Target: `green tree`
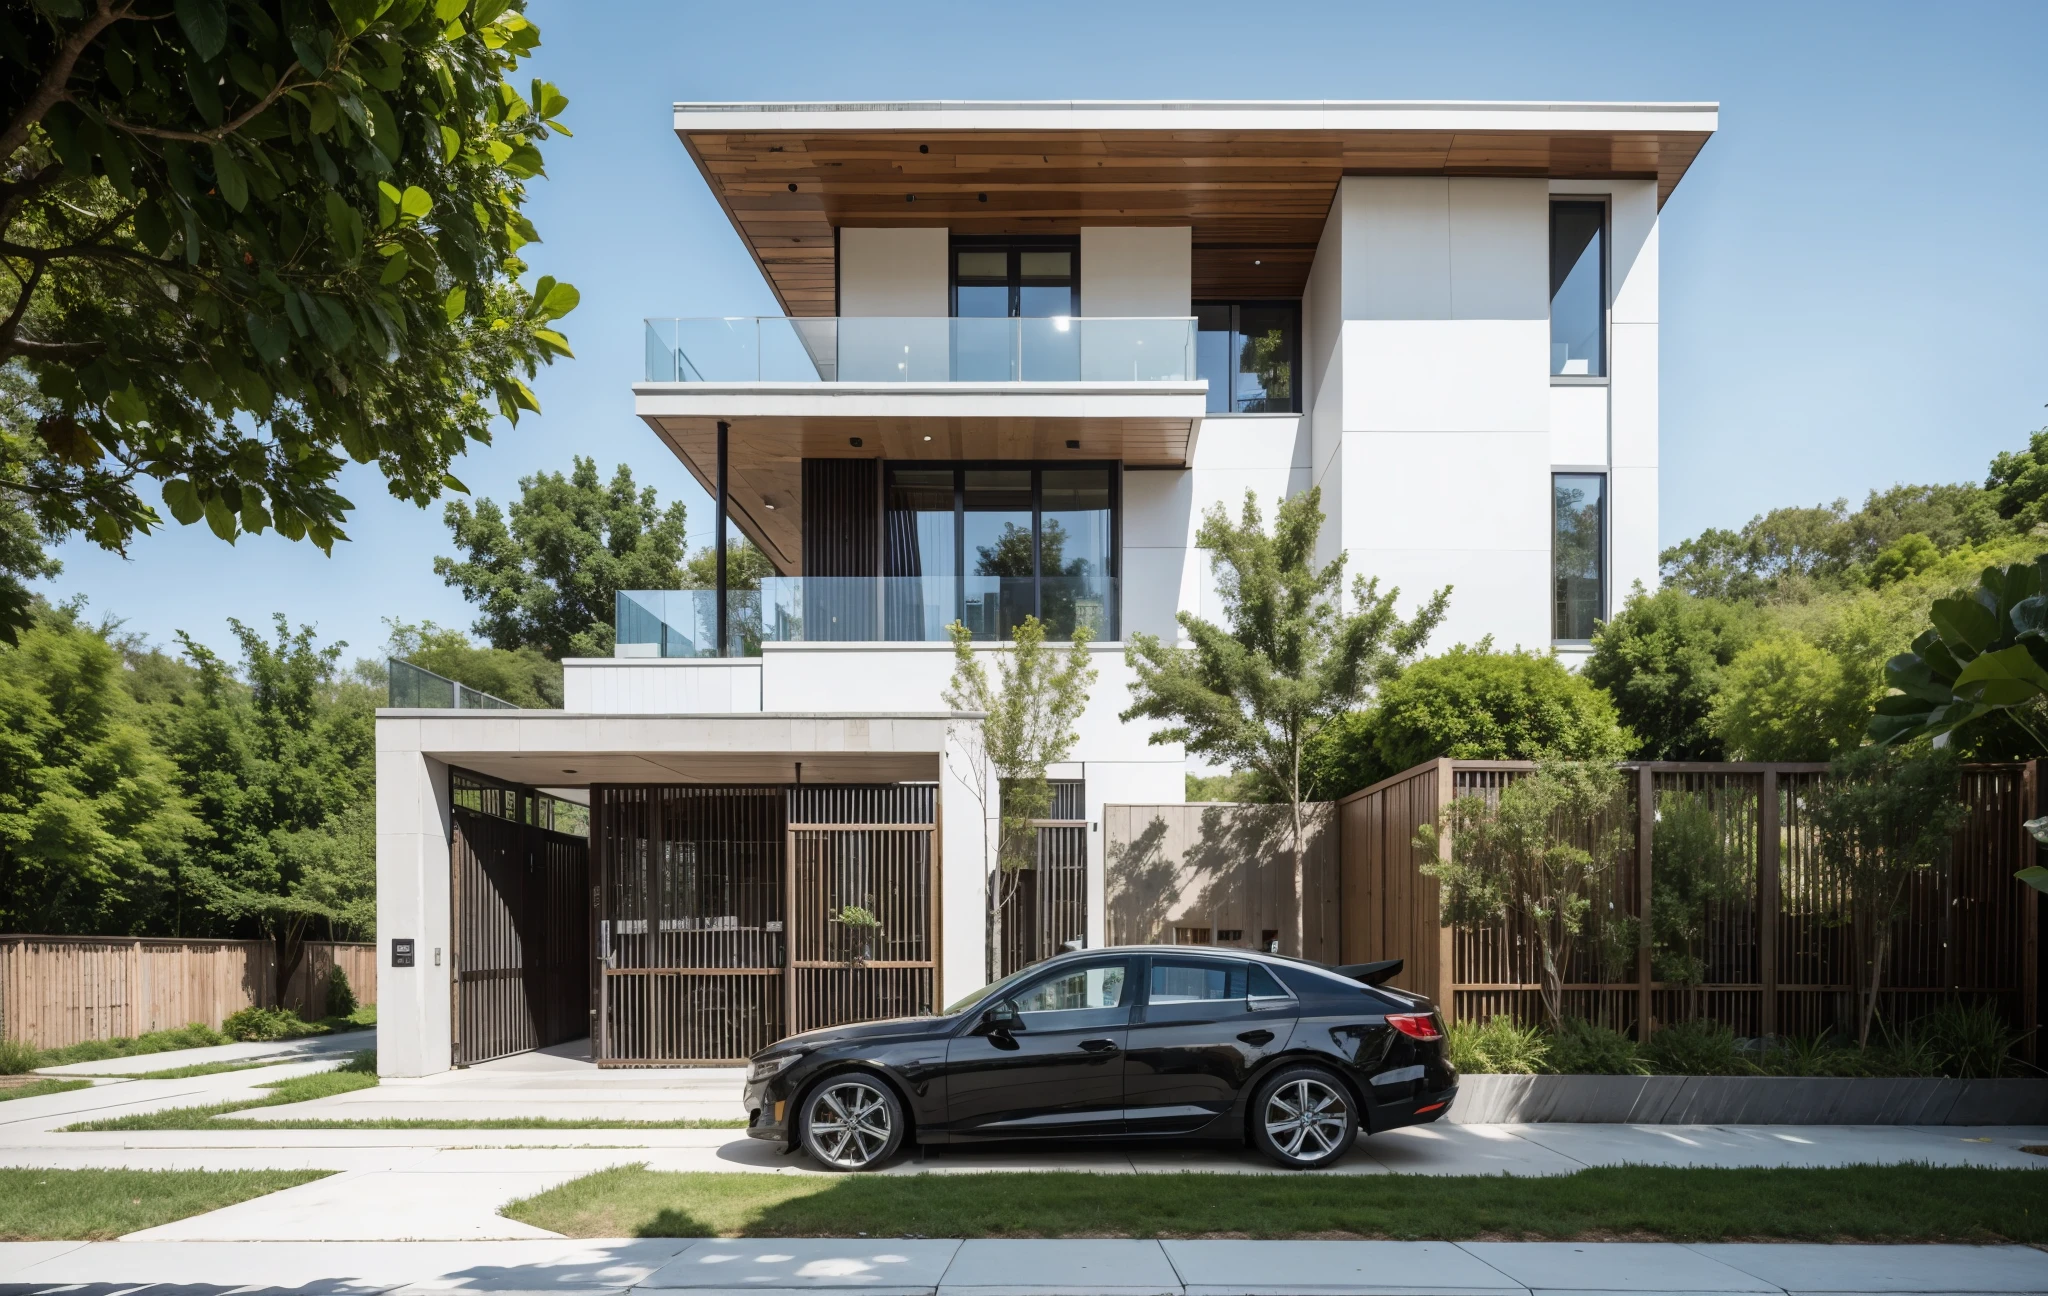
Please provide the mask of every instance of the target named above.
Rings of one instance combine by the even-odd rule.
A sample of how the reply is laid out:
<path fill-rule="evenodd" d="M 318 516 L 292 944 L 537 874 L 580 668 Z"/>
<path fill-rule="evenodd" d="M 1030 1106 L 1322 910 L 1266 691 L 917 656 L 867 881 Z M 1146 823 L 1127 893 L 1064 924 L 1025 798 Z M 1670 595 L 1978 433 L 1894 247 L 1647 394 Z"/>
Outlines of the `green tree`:
<path fill-rule="evenodd" d="M 1723 674 L 1723 691 L 1715 700 L 1709 726 L 1733 759 L 1763 761 L 1822 761 L 1857 742 L 1871 703 L 1867 692 L 1845 676 L 1841 660 L 1823 648 L 1797 636 L 1776 633 L 1745 649 Z"/>
<path fill-rule="evenodd" d="M 563 703 L 563 667 L 530 645 L 511 650 L 476 644 L 460 629 L 441 627 L 430 621 L 411 624 L 387 618 L 390 633 L 388 656 L 413 664 L 523 708 L 559 709 Z"/>
<path fill-rule="evenodd" d="M 0 648 L 0 887 L 0 921 L 10 931 L 97 934 L 143 934 L 156 930 L 177 857 L 195 825 L 178 790 L 175 767 L 156 750 L 121 682 L 123 659 L 106 634 L 81 625 L 74 609 L 37 607 L 32 627 L 12 647 Z"/>
<path fill-rule="evenodd" d="M 1865 710 L 1868 735 L 1880 744 L 1896 745 L 1996 720 L 2008 721 L 2026 735 L 2033 756 L 2048 755 L 2048 592 L 2048 552 L 2031 562 L 1984 568 L 1974 589 L 1958 589 L 1949 597 L 1934 600 L 1927 614 L 1929 626 L 1913 640 L 1910 650 L 1893 657 L 1885 666 L 1884 683 L 1891 691 Z"/>
<path fill-rule="evenodd" d="M 1132 634 L 1125 655 L 1133 673 L 1132 704 L 1120 718 L 1159 721 L 1149 740 L 1155 744 L 1183 743 L 1187 751 L 1263 777 L 1284 797 L 1291 811 L 1296 952 L 1303 948 L 1305 755 L 1323 730 L 1419 652 L 1444 615 L 1450 589 L 1439 590 L 1404 621 L 1397 613 L 1398 588 L 1381 595 L 1376 579 L 1357 578 L 1346 610 L 1343 553 L 1318 568 L 1311 560 L 1324 522 L 1318 487 L 1281 501 L 1272 533 L 1266 531 L 1255 494 L 1247 491 L 1241 517 L 1235 524 L 1220 504 L 1206 514 L 1196 542 L 1210 553 L 1225 617 L 1222 627 L 1184 611 L 1176 619 L 1193 646 L 1182 649 L 1143 632 Z"/>
<path fill-rule="evenodd" d="M 1916 531 L 1899 537 L 1873 557 L 1867 572 L 1872 587 L 1881 587 L 1895 583 L 1929 568 L 1939 559 L 1940 551 L 1931 539 Z"/>
<path fill-rule="evenodd" d="M 984 858 L 994 857 L 996 867 L 990 885 L 987 972 L 990 982 L 1004 976 L 1002 919 L 1016 893 L 1022 870 L 1037 863 L 1036 832 L 1030 821 L 1049 817 L 1052 797 L 1046 769 L 1069 755 L 1077 738 L 1076 726 L 1097 673 L 1088 650 L 1089 629 L 1077 627 L 1067 652 L 1059 657 L 1047 649 L 1043 624 L 1029 614 L 1017 625 L 1012 641 L 1002 648 L 976 647 L 968 627 L 957 621 L 948 626 L 954 652 L 954 670 L 942 699 L 954 711 L 982 714 L 981 721 L 955 726 L 955 736 L 965 767 L 959 772 L 981 805 Z M 992 679 L 982 658 L 995 657 L 996 671 Z M 993 793 L 999 801 L 992 817 L 986 799 Z"/>
<path fill-rule="evenodd" d="M 479 500 L 473 511 L 463 500 L 449 503 L 444 517 L 464 558 L 436 557 L 434 570 L 483 612 L 472 628 L 495 647 L 509 651 L 531 646 L 556 662 L 566 656 L 610 656 L 614 639 L 615 597 L 618 590 L 682 588 L 686 529 L 684 508 L 679 502 L 660 508 L 654 487 L 637 488 L 629 467 L 620 464 L 608 486 L 600 480 L 593 459 L 578 456 L 570 476 L 544 472 L 520 479 L 520 496 L 507 513 L 490 499 Z"/>
<path fill-rule="evenodd" d="M 729 541 L 727 548 L 727 585 L 729 590 L 757 590 L 762 580 L 772 578 L 778 574 L 766 553 L 745 537 Z M 682 588 L 715 590 L 717 583 L 716 547 L 707 545 L 697 550 L 687 563 L 685 570 L 686 583 Z"/>
<path fill-rule="evenodd" d="M 1754 893 L 1753 859 L 1741 848 L 1745 830 L 1724 820 L 1708 797 L 1702 793 L 1669 791 L 1658 794 L 1652 841 L 1652 973 L 1657 980 L 1692 988 L 1693 1017 L 1701 1016 L 1699 987 L 1708 972 L 1703 947 L 1714 904 L 1739 902 Z"/>
<path fill-rule="evenodd" d="M 1439 756 L 1460 759 L 1540 759 L 1618 761 L 1635 749 L 1636 738 L 1619 723 L 1610 698 L 1548 654 L 1493 651 L 1489 640 L 1474 646 L 1457 645 L 1442 655 L 1418 661 L 1381 686 L 1372 706 L 1337 718 L 1311 743 L 1304 762 L 1310 799 L 1333 800 Z"/>
<path fill-rule="evenodd" d="M 1755 633 L 1755 617 L 1740 605 L 1695 596 L 1673 586 L 1646 595 L 1638 584 L 1620 611 L 1595 630 L 1592 651 L 1582 667 L 1582 677 L 1611 696 L 1620 720 L 1639 739 L 1638 755 L 1651 760 L 1721 760 L 1724 748 L 1707 723 L 1721 674 Z"/>
<path fill-rule="evenodd" d="M 139 488 L 149 478 L 179 523 L 205 522 L 222 539 L 267 529 L 329 549 L 352 506 L 334 487 L 346 461 L 375 465 L 393 495 L 423 505 L 457 483 L 449 468 L 471 442 L 488 442 L 490 419 L 539 408 L 523 379 L 570 348 L 553 323 L 577 305 L 576 290 L 545 277 L 526 290 L 520 250 L 538 237 L 521 208 L 567 99 L 547 82 L 511 83 L 539 39 L 519 0 L 182 0 L 145 7 L 130 0 L 31 0 L 0 11 L 0 155 L 6 159 L 0 210 L 0 363 L 16 366 L 32 384 L 0 428 L 0 479 L 24 494 L 46 531 L 80 531 L 116 551 L 161 521 Z"/>
<path fill-rule="evenodd" d="M 2048 519 L 2048 427 L 2031 433 L 2026 450 L 1999 453 L 1991 462 L 1985 485 L 1986 489 L 1997 496 L 1997 512 L 2023 533 L 2031 533 Z"/>
<path fill-rule="evenodd" d="M 1414 844 L 1429 857 L 1421 871 L 1439 881 L 1444 925 L 1472 928 L 1524 915 L 1538 942 L 1543 1007 L 1554 1033 L 1563 1026 L 1563 986 L 1577 940 L 1586 932 L 1595 904 L 1626 850 L 1624 780 L 1618 769 L 1603 762 L 1544 762 L 1531 774 L 1509 781 L 1492 801 L 1480 794 L 1453 799 L 1437 823 L 1420 826 Z"/>
<path fill-rule="evenodd" d="M 1953 752 L 1933 751 L 1912 755 L 1893 749 L 1872 747 L 1855 750 L 1837 761 L 1810 801 L 1809 814 L 1819 860 L 1844 900 L 1842 919 L 1852 929 L 1859 1046 L 1868 1046 L 1894 929 L 1909 909 L 1912 883 L 1945 862 L 1952 836 L 1968 816 L 1957 795 L 1959 768 Z"/>

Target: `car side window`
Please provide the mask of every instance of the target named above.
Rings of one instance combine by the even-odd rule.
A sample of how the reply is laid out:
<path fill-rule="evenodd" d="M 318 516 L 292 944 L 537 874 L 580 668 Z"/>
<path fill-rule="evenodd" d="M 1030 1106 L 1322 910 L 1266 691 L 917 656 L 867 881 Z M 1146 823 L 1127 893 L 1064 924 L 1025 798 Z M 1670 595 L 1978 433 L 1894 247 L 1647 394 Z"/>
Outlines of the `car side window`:
<path fill-rule="evenodd" d="M 1263 965 L 1253 964 L 1250 968 L 1248 996 L 1254 1007 L 1277 1007 L 1281 1001 L 1290 1001 L 1294 998 Z"/>
<path fill-rule="evenodd" d="M 1151 965 L 1147 1003 L 1154 1005 L 1242 999 L 1246 996 L 1246 968 L 1244 964 L 1155 958 Z"/>
<path fill-rule="evenodd" d="M 1022 1016 L 1028 1030 L 1052 1030 L 1099 1025 L 1129 1014 L 1128 963 L 1123 960 L 1068 968 L 1026 987 L 1010 999 Z"/>

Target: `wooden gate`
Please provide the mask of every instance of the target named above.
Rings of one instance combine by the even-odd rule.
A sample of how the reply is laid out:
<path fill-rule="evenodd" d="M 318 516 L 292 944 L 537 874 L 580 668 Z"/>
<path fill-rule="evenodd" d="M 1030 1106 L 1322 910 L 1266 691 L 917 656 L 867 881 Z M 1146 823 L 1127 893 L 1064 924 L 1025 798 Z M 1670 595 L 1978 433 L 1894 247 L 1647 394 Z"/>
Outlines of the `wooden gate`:
<path fill-rule="evenodd" d="M 589 855 L 587 839 L 553 830 L 552 798 L 457 771 L 453 774 L 452 909 L 455 916 L 451 954 L 455 1064 L 466 1065 L 584 1037 L 589 1031 Z"/>
<path fill-rule="evenodd" d="M 938 953 L 938 889 L 933 786 L 716 787 L 625 785 L 593 788 L 593 835 L 597 849 L 601 991 L 597 1055 L 601 1066 L 740 1062 L 785 1035 L 822 1026 L 932 1011 Z M 874 916 L 879 927 L 861 923 L 856 908 Z"/>

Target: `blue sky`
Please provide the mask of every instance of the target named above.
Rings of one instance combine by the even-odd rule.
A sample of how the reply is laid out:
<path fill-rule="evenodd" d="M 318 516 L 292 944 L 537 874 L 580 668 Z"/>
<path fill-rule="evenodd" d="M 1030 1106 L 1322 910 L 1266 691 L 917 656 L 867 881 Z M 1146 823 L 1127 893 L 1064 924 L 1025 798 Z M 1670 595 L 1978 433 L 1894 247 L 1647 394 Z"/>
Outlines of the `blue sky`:
<path fill-rule="evenodd" d="M 695 542 L 708 542 L 709 502 L 631 413 L 644 316 L 774 313 L 773 299 L 672 133 L 668 105 L 679 99 L 1145 98 L 1421 98 L 1720 101 L 1721 127 L 1662 214 L 1662 543 L 1781 504 L 1822 502 L 1899 482 L 1968 480 L 2048 418 L 2048 5 L 1744 4 L 1083 3 L 675 3 L 533 0 L 529 13 L 543 31 L 535 70 L 565 90 L 575 139 L 553 142 L 529 209 L 544 238 L 532 265 L 580 287 L 583 305 L 565 324 L 580 359 L 557 365 L 533 384 L 545 408 L 456 466 L 475 494 L 505 500 L 521 476 L 594 455 L 606 473 L 619 462 L 689 508 Z M 467 626 L 472 610 L 431 572 L 432 556 L 451 551 L 440 513 L 391 500 L 373 473 L 351 469 L 343 490 L 359 505 L 333 558 L 269 535 L 225 547 L 203 527 L 170 526 L 120 559 L 75 542 L 61 550 L 67 571 L 45 587 L 162 642 L 178 629 L 223 645 L 229 616 L 264 624 L 279 610 L 364 654 L 382 646 L 384 616 Z"/>

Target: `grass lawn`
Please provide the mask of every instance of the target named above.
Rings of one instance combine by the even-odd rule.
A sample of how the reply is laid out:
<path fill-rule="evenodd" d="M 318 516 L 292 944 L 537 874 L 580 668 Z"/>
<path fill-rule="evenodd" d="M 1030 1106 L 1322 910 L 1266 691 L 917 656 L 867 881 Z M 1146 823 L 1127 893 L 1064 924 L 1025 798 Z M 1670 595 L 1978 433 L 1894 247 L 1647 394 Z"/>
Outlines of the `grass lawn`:
<path fill-rule="evenodd" d="M 233 1042 L 229 1037 L 202 1023 L 194 1023 L 184 1027 L 107 1040 L 90 1040 L 67 1046 L 39 1051 L 33 1059 L 33 1068 L 38 1068 L 222 1045 Z M 293 1038 L 373 1028 L 377 1020 L 376 1004 L 360 1005 L 353 1013 L 304 1024 L 305 1029 L 294 1034 Z"/>
<path fill-rule="evenodd" d="M 51 1077 L 37 1080 L 25 1085 L 0 1087 L 0 1101 L 37 1097 L 89 1087 L 92 1081 L 83 1079 L 67 1079 Z"/>
<path fill-rule="evenodd" d="M 2048 1242 L 2048 1172 L 1893 1165 L 1807 1169 L 1595 1168 L 1560 1177 L 1374 1175 L 1364 1176 L 1024 1173 L 833 1176 L 658 1172 L 629 1165 L 596 1173 L 505 1207 L 510 1218 L 574 1237 L 687 1236 L 1188 1237 L 1718 1241 Z"/>
<path fill-rule="evenodd" d="M 310 1119 L 266 1121 L 233 1119 L 234 1114 L 252 1109 L 310 1101 L 377 1085 L 374 1052 L 363 1052 L 341 1069 L 292 1078 L 260 1087 L 272 1090 L 268 1098 L 202 1106 L 175 1108 L 90 1121 L 66 1127 L 66 1132 L 179 1130 L 398 1129 L 532 1129 L 745 1128 L 742 1120 L 713 1120 L 665 1122 L 584 1121 L 519 1118 L 464 1120 L 377 1119 L 366 1120 Z M 151 1074 L 153 1078 L 173 1078 L 241 1068 L 237 1065 L 214 1064 Z"/>
<path fill-rule="evenodd" d="M 276 1059 L 272 1058 L 235 1062 L 201 1063 L 137 1073 L 110 1074 L 110 1078 L 131 1079 L 180 1079 L 287 1065 L 302 1059 Z"/>
<path fill-rule="evenodd" d="M 0 1241 L 104 1240 L 220 1208 L 325 1177 L 328 1171 L 147 1171 L 102 1169 L 68 1170 L 0 1169 Z"/>

